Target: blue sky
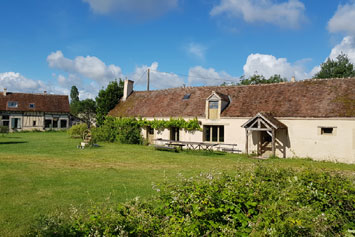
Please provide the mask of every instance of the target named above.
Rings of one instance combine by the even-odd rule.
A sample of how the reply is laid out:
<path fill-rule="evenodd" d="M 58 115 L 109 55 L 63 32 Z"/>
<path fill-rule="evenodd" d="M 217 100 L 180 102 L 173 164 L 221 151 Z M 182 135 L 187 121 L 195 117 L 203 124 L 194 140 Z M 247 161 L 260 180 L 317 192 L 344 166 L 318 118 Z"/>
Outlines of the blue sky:
<path fill-rule="evenodd" d="M 312 77 L 327 57 L 335 58 L 342 51 L 355 63 L 355 1 L 351 0 L 338 1 L 332 0 L 199 0 L 192 1 L 184 0 L 64 0 L 60 1 L 46 0 L 1 0 L 0 8 L 0 90 L 5 87 L 10 91 L 39 92 L 46 90 L 51 93 L 68 94 L 72 85 L 77 85 L 82 98 L 95 97 L 100 89 L 116 78 L 128 78 L 135 81 L 135 90 L 144 90 L 146 86 L 146 70 L 151 67 L 151 88 L 160 89 L 181 86 L 219 85 L 224 82 L 237 82 L 242 75 L 249 76 L 257 72 L 266 76 L 280 74 L 288 79 L 294 76 L 299 80 Z"/>

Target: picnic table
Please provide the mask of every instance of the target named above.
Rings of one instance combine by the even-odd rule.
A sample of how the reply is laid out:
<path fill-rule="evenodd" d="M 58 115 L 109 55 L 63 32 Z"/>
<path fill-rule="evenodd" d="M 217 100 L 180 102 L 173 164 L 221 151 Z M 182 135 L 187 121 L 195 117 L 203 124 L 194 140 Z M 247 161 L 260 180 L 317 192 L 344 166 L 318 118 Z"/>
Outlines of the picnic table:
<path fill-rule="evenodd" d="M 205 150 L 212 151 L 214 147 L 218 146 L 220 144 L 218 143 L 197 142 L 179 141 L 178 141 L 162 139 L 155 139 L 156 142 L 160 142 L 164 143 L 167 147 L 179 147 L 181 150 L 185 145 L 187 149 L 196 150 Z"/>

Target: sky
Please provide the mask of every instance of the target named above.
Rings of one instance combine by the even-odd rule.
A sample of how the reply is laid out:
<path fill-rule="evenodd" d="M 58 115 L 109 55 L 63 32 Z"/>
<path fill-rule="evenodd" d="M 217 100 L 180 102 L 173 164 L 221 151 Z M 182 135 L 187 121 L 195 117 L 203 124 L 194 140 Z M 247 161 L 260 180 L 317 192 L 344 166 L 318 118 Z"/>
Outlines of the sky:
<path fill-rule="evenodd" d="M 266 77 L 278 74 L 289 79 L 294 76 L 299 80 L 310 78 L 320 69 L 320 65 L 328 58 L 334 58 L 341 53 L 347 54 L 351 61 L 355 64 L 355 0 L 176 0 L 0 0 L 0 92 L 4 88 L 13 92 L 39 93 L 45 91 L 56 94 L 70 94 L 70 89 L 74 84 L 79 90 L 81 99 L 96 97 L 99 90 L 106 87 L 109 82 L 120 78 L 134 80 L 134 90 L 146 90 L 147 69 L 150 68 L 151 89 L 161 89 L 185 86 L 206 86 L 239 81 L 241 76 L 250 76 L 257 73 Z"/>

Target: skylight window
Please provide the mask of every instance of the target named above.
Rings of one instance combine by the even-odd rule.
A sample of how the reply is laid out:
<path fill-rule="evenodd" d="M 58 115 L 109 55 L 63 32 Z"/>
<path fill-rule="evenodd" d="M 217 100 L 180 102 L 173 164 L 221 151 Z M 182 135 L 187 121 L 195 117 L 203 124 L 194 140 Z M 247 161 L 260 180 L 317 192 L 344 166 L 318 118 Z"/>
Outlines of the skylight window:
<path fill-rule="evenodd" d="M 15 101 L 8 101 L 8 108 L 17 108 L 18 107 L 18 103 Z"/>
<path fill-rule="evenodd" d="M 29 106 L 29 108 L 35 108 L 35 104 L 34 103 L 30 103 Z"/>
<path fill-rule="evenodd" d="M 191 94 L 185 94 L 183 98 L 183 100 L 188 100 L 190 98 Z"/>

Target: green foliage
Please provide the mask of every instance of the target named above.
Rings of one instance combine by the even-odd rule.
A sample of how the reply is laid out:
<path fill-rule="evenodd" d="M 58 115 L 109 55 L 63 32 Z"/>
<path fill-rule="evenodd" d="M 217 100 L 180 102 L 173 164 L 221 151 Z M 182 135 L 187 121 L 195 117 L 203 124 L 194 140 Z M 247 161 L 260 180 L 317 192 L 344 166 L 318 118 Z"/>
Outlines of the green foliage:
<path fill-rule="evenodd" d="M 85 123 L 80 123 L 82 124 L 78 124 L 73 126 L 67 131 L 70 136 L 73 137 L 79 137 L 83 138 L 85 132 L 88 128 L 87 124 Z"/>
<path fill-rule="evenodd" d="M 106 89 L 101 89 L 98 94 L 96 98 L 97 108 L 97 112 L 96 116 L 97 120 L 97 124 L 100 126 L 103 125 L 105 118 L 109 111 L 113 109 L 117 104 L 122 96 L 123 96 L 123 92 L 124 82 L 120 79 L 118 83 L 117 80 L 116 80 L 109 83 Z"/>
<path fill-rule="evenodd" d="M 355 73 L 354 66 L 350 61 L 347 55 L 342 53 L 342 54 L 338 55 L 335 60 L 328 58 L 327 61 L 321 64 L 321 70 L 312 78 L 342 78 L 351 77 L 355 76 Z"/>
<path fill-rule="evenodd" d="M 267 79 L 262 75 L 261 75 L 256 74 L 248 78 L 242 76 L 239 85 L 248 85 L 265 84 L 278 83 L 283 82 L 287 82 L 287 80 L 286 78 L 282 78 L 281 76 L 276 74 Z"/>
<path fill-rule="evenodd" d="M 90 129 L 90 126 L 94 119 L 96 115 L 96 103 L 94 100 L 90 99 L 85 99 L 85 100 L 77 102 L 79 104 L 78 113 L 79 111 L 79 116 L 87 125 Z"/>
<path fill-rule="evenodd" d="M 157 119 L 152 120 L 148 120 L 139 118 L 138 122 L 141 127 L 147 127 L 149 126 L 153 128 L 158 130 L 162 130 L 168 128 L 177 127 L 175 128 L 185 129 L 186 131 L 190 131 L 201 130 L 201 128 L 198 119 L 196 118 L 187 121 L 182 118 L 171 118 L 168 120 L 155 120 Z"/>
<path fill-rule="evenodd" d="M 76 86 L 72 86 L 71 89 L 70 95 L 71 101 L 71 103 L 78 101 L 79 101 L 79 92 Z"/>
<path fill-rule="evenodd" d="M 87 213 L 80 213 L 75 208 L 69 218 L 58 216 L 43 218 L 31 229 L 30 236 L 110 236 L 114 235 L 131 236 L 212 236 L 216 235 L 227 236 L 334 236 L 346 234 L 349 229 L 355 229 L 355 208 L 354 204 L 355 196 L 355 188 L 354 181 L 337 175 L 331 175 L 327 173 L 318 173 L 310 170 L 300 171 L 295 171 L 291 169 L 276 169 L 260 167 L 253 172 L 247 172 L 240 170 L 235 176 L 224 174 L 205 174 L 198 177 L 186 179 L 182 178 L 178 184 L 167 184 L 153 187 L 158 193 L 157 198 L 146 201 L 134 200 L 124 205 L 119 205 L 115 207 L 102 206 L 94 207 Z"/>
<path fill-rule="evenodd" d="M 92 137 L 95 142 L 101 141 L 112 142 L 117 142 L 125 144 L 142 144 L 143 140 L 140 133 L 141 129 L 137 119 L 133 118 L 116 118 L 109 116 L 107 116 L 103 123 L 103 125 L 92 129 Z"/>
<path fill-rule="evenodd" d="M 0 132 L 1 134 L 5 134 L 9 133 L 9 127 L 7 126 L 0 126 Z"/>

